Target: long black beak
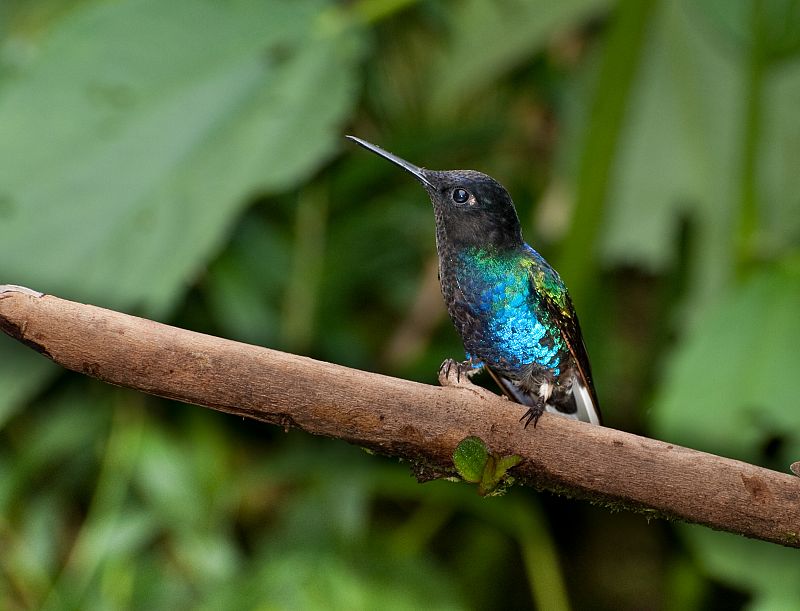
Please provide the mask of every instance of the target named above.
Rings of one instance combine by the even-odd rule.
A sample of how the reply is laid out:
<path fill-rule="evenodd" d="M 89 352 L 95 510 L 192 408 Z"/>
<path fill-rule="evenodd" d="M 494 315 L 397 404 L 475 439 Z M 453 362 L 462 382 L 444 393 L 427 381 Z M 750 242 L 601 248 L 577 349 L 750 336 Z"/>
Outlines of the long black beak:
<path fill-rule="evenodd" d="M 365 141 L 355 136 L 347 135 L 346 138 L 350 139 L 366 149 L 388 160 L 404 169 L 413 175 L 426 186 L 435 189 L 434 185 L 425 177 L 423 169 L 407 161 L 392 154 L 378 146 Z"/>

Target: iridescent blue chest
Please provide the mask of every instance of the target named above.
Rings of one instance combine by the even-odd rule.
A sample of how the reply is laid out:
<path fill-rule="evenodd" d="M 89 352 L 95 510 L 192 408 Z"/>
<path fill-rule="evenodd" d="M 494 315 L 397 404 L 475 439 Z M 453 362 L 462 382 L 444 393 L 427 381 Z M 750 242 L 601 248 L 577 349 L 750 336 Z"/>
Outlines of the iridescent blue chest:
<path fill-rule="evenodd" d="M 540 300 L 531 281 L 531 275 L 541 263 L 526 250 L 500 255 L 481 249 L 468 249 L 454 256 L 452 271 L 455 286 L 447 303 L 451 316 L 462 337 L 468 355 L 500 370 L 513 371 L 535 362 L 559 376 L 567 350 L 560 332 L 540 305 Z"/>

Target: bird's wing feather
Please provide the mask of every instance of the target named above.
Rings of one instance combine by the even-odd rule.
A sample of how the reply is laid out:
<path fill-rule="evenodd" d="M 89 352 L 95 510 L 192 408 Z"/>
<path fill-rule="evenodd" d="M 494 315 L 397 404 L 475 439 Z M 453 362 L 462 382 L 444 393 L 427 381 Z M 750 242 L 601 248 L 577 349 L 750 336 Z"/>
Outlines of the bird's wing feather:
<path fill-rule="evenodd" d="M 569 405 L 554 406 L 549 403 L 545 405 L 546 411 L 595 424 L 600 424 L 600 415 L 599 406 L 591 376 L 591 370 L 579 323 L 574 307 L 563 283 L 558 275 L 540 255 L 531 249 L 530 265 L 528 275 L 533 295 L 537 302 L 530 305 L 544 310 L 550 319 L 558 328 L 577 366 L 575 373 L 576 379 L 573 384 L 572 400 Z M 506 396 L 513 401 L 531 407 L 537 405 L 538 395 L 524 390 L 511 380 L 504 377 L 486 364 L 486 369 Z"/>
<path fill-rule="evenodd" d="M 541 307 L 548 312 L 552 322 L 557 326 L 567 346 L 577 365 L 577 374 L 579 381 L 588 391 L 595 409 L 599 417 L 599 405 L 592 379 L 591 369 L 578 318 L 571 299 L 560 277 L 544 260 L 540 259 L 535 266 L 531 266 L 529 274 L 532 290 L 538 296 Z"/>

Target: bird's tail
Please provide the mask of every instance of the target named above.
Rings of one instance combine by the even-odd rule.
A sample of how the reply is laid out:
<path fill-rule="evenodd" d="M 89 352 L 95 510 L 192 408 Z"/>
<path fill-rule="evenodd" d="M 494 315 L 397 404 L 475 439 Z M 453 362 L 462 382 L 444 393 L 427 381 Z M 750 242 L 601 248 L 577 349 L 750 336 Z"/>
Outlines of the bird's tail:
<path fill-rule="evenodd" d="M 572 397 L 576 407 L 575 415 L 576 419 L 593 424 L 597 425 L 601 424 L 600 412 L 589 390 L 580 378 L 576 376 L 572 385 Z M 548 404 L 548 412 L 550 406 Z"/>
<path fill-rule="evenodd" d="M 571 394 L 566 404 L 557 406 L 550 403 L 545 404 L 545 411 L 596 425 L 601 425 L 600 412 L 592 397 L 591 393 L 578 376 L 573 379 Z M 495 380 L 506 395 L 513 401 L 529 407 L 535 406 L 538 396 L 529 391 L 525 391 L 508 379 L 492 372 Z"/>

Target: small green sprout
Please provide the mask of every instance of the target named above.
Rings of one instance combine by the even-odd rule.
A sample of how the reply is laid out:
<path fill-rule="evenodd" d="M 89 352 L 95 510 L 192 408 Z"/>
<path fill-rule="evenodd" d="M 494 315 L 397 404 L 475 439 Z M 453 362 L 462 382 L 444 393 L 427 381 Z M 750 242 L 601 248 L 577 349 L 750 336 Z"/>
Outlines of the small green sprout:
<path fill-rule="evenodd" d="M 460 441 L 453 454 L 453 461 L 458 473 L 465 481 L 478 484 L 478 493 L 482 496 L 490 496 L 501 495 L 513 482 L 513 477 L 506 472 L 521 461 L 520 455 L 499 456 L 498 454 L 489 452 L 485 444 L 479 437 L 471 436 Z"/>

